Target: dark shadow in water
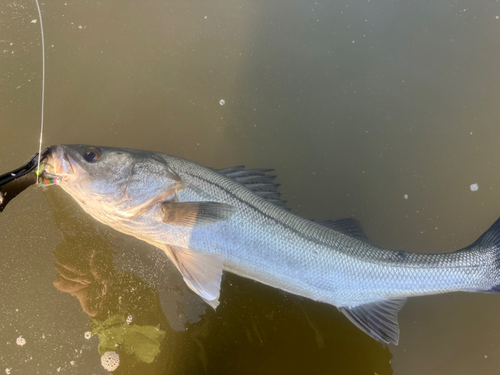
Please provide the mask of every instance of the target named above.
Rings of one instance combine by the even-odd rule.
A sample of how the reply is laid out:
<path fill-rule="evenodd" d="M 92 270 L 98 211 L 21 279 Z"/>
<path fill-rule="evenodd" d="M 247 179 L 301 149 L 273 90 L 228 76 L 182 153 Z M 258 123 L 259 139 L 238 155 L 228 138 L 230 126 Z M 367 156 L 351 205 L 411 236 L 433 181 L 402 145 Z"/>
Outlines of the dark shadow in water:
<path fill-rule="evenodd" d="M 196 295 L 187 290 L 176 270 L 171 266 L 163 253 L 148 249 L 138 258 L 133 250 L 121 251 L 119 244 L 139 241 L 128 237 L 121 243 L 114 232 L 96 222 L 75 205 L 60 188 L 49 188 L 45 194 L 53 209 L 53 216 L 63 238 L 54 251 L 58 274 L 53 285 L 60 291 L 74 295 L 89 317 L 91 334 L 99 336 L 99 352 L 116 351 L 120 356 L 120 365 L 114 374 L 321 374 L 329 373 L 350 374 L 391 374 L 390 353 L 387 347 L 373 340 L 358 330 L 333 307 L 297 297 L 261 284 L 226 273 L 223 281 L 221 303 L 216 312 L 207 308 Z M 162 286 L 163 281 L 171 284 Z"/>

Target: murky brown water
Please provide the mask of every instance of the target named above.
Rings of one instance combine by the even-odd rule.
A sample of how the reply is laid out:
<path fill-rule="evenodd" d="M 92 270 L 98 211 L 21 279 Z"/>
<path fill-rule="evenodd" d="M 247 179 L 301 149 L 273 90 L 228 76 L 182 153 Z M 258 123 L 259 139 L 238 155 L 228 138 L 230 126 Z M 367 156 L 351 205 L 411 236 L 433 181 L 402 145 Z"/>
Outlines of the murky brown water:
<path fill-rule="evenodd" d="M 471 244 L 500 214 L 500 69 L 500 3 L 460 1 L 233 1 L 86 1 L 42 2 L 47 50 L 46 127 L 43 144 L 80 143 L 154 150 L 176 155 L 216 168 L 237 165 L 276 168 L 283 193 L 294 213 L 319 220 L 358 217 L 373 242 L 384 247 L 422 252 L 447 252 Z M 459 293 L 410 299 L 400 314 L 401 345 L 387 347 L 370 339 L 331 306 L 310 301 L 226 273 L 219 309 L 212 312 L 187 288 L 165 257 L 152 247 L 100 225 L 81 211 L 58 187 L 45 189 L 32 188 L 11 203 L 0 217 L 0 371 L 13 374 L 106 374 L 99 355 L 115 347 L 122 357 L 116 374 L 496 374 L 500 366 L 500 296 Z M 41 81 L 41 47 L 35 2 L 7 0 L 0 7 L 0 172 L 16 168 L 38 149 Z M 474 193 L 469 187 L 476 182 L 480 188 Z M 27 342 L 22 346 L 15 342 L 21 336 Z"/>

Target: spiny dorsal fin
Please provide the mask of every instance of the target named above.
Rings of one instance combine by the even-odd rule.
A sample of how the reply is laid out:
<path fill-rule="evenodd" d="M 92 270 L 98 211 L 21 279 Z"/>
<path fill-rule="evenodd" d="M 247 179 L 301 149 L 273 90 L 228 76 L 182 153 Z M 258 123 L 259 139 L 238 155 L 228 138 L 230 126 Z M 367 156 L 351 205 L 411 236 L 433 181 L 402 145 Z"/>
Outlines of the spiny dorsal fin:
<path fill-rule="evenodd" d="M 216 254 L 204 254 L 188 249 L 171 246 L 165 246 L 166 251 L 182 275 L 187 285 L 196 293 L 206 301 L 209 305 L 215 309 L 219 304 L 219 298 L 224 256 Z"/>
<path fill-rule="evenodd" d="M 217 170 L 220 173 L 226 177 L 230 178 L 237 182 L 242 184 L 246 187 L 253 191 L 255 190 L 270 191 L 276 191 L 276 189 L 279 184 L 273 184 L 272 181 L 277 177 L 274 175 L 268 175 L 269 172 L 273 172 L 273 169 L 244 169 L 244 165 L 235 167 Z"/>
<path fill-rule="evenodd" d="M 234 206 L 228 204 L 216 202 L 160 202 L 160 208 L 162 215 L 162 221 L 167 224 L 180 226 L 193 227 L 197 225 L 208 225 L 220 221 L 229 219 L 235 211 Z"/>
<path fill-rule="evenodd" d="M 274 169 L 245 169 L 244 165 L 234 167 L 218 170 L 218 172 L 229 178 L 241 184 L 254 193 L 283 209 L 291 210 L 286 207 L 286 201 L 280 199 L 281 194 L 276 189 L 281 185 L 272 182 L 277 176 L 267 174 L 274 171 Z"/>
<path fill-rule="evenodd" d="M 331 220 L 320 222 L 317 223 L 319 224 L 347 235 L 365 242 L 370 244 L 370 241 L 364 233 L 360 223 L 357 219 L 349 218 L 345 218 L 347 219 L 342 219 L 333 221 Z"/>
<path fill-rule="evenodd" d="M 361 305 L 354 307 L 340 307 L 339 310 L 353 323 L 364 332 L 373 338 L 387 344 L 391 343 L 397 345 L 399 340 L 399 328 L 397 320 L 397 316 L 399 311 L 403 306 L 407 298 L 399 298 L 397 299 L 384 300 Z"/>
<path fill-rule="evenodd" d="M 233 172 L 241 170 L 244 170 L 245 166 L 234 166 L 236 167 L 232 167 L 223 169 L 216 170 L 220 173 L 224 175 L 226 175 Z"/>

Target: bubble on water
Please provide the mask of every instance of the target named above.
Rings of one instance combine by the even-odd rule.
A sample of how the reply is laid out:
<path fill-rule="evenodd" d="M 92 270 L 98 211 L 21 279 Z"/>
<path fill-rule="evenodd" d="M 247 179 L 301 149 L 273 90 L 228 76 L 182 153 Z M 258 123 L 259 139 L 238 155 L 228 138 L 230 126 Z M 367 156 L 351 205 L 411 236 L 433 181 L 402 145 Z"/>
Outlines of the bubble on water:
<path fill-rule="evenodd" d="M 90 331 L 86 331 L 84 334 L 84 338 L 88 340 L 92 337 L 92 335 Z"/>
<path fill-rule="evenodd" d="M 477 191 L 478 189 L 478 184 L 476 183 L 470 185 L 470 190 L 473 191 Z"/>
<path fill-rule="evenodd" d="M 225 100 L 224 99 L 220 99 L 219 103 L 222 107 L 225 103 Z"/>
<path fill-rule="evenodd" d="M 113 371 L 117 369 L 119 365 L 120 360 L 119 358 L 119 354 L 114 351 L 106 351 L 101 357 L 101 365 L 108 371 Z"/>
<path fill-rule="evenodd" d="M 408 199 L 408 195 L 406 193 L 404 196 L 404 199 Z"/>
<path fill-rule="evenodd" d="M 132 315 L 128 315 L 126 319 L 126 324 L 131 324 L 133 320 L 133 316 Z"/>
<path fill-rule="evenodd" d="M 26 339 L 21 336 L 19 336 L 16 340 L 16 344 L 20 346 L 24 346 L 26 343 Z"/>

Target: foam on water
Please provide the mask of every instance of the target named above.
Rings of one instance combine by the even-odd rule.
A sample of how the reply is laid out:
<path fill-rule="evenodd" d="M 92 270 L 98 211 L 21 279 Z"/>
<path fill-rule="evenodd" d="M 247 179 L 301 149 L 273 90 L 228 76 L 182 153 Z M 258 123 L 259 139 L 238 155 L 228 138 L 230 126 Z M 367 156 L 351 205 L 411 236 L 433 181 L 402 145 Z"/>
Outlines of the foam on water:
<path fill-rule="evenodd" d="M 108 371 L 113 371 L 117 369 L 120 363 L 119 354 L 113 351 L 106 351 L 101 357 L 101 363 L 104 368 Z"/>
<path fill-rule="evenodd" d="M 16 340 L 16 344 L 22 347 L 23 346 L 26 344 L 26 339 L 21 336 L 19 336 Z"/>

